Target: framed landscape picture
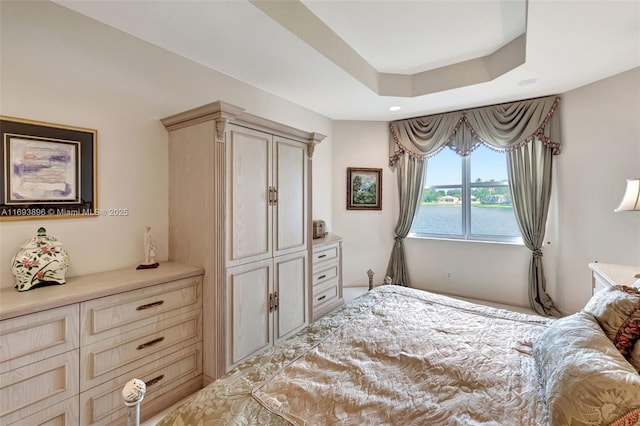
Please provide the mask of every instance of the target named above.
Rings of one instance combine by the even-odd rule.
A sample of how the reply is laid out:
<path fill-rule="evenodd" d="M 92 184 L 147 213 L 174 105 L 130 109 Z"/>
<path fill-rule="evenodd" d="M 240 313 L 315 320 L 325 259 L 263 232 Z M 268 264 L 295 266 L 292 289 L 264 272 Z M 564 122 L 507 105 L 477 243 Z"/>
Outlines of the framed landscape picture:
<path fill-rule="evenodd" d="M 349 167 L 347 170 L 347 198 L 346 203 L 347 210 L 382 210 L 382 169 L 372 168 L 357 168 Z"/>

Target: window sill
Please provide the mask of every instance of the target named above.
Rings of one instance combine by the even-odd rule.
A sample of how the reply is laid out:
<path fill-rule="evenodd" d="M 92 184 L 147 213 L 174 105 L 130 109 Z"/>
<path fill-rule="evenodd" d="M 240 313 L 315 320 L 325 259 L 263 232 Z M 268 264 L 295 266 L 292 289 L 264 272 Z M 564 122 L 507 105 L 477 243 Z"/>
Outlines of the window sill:
<path fill-rule="evenodd" d="M 465 243 L 495 244 L 505 245 L 520 246 L 525 247 L 524 243 L 520 240 L 521 241 L 510 241 L 488 240 L 476 240 L 456 238 L 439 237 L 429 236 L 425 236 L 414 234 L 410 234 L 405 238 L 409 239 L 426 240 L 447 241 Z"/>

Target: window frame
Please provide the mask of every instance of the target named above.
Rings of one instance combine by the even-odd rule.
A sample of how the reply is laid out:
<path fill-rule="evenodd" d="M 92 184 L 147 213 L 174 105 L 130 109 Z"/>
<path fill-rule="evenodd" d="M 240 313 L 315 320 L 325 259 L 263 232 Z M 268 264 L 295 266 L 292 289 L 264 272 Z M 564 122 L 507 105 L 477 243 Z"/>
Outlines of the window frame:
<path fill-rule="evenodd" d="M 409 236 L 417 238 L 438 239 L 495 243 L 513 244 L 524 245 L 520 231 L 518 236 L 495 235 L 489 234 L 473 234 L 471 231 L 471 196 L 472 188 L 493 187 L 508 187 L 511 194 L 509 180 L 490 182 L 470 182 L 471 162 L 471 155 L 461 157 L 462 180 L 460 184 L 443 184 L 439 185 L 425 186 L 428 172 L 424 174 L 423 189 L 432 189 L 436 191 L 444 189 L 461 189 L 462 213 L 462 233 L 457 235 L 449 234 L 427 233 L 418 233 L 410 231 Z M 422 203 L 419 203 L 418 209 L 422 208 Z"/>

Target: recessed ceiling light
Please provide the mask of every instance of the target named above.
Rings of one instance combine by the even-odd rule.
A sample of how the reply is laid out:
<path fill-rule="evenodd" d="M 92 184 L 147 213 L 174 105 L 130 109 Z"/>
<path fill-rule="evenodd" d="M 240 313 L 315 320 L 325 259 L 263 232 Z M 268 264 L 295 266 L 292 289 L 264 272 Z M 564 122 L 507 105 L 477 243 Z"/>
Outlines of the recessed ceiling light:
<path fill-rule="evenodd" d="M 529 85 L 531 85 L 536 83 L 540 80 L 536 78 L 527 78 L 529 79 L 524 79 L 518 82 L 518 85 L 524 86 Z"/>
<path fill-rule="evenodd" d="M 401 107 L 396 105 L 397 106 L 392 106 L 388 109 L 391 111 L 397 111 L 401 110 Z"/>

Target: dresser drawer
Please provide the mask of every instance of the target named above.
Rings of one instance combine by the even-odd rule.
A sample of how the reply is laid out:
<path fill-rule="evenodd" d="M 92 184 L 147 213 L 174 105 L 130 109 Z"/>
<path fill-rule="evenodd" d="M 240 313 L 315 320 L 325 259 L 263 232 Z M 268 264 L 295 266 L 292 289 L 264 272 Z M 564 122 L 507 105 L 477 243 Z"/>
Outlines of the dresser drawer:
<path fill-rule="evenodd" d="M 320 248 L 314 249 L 312 260 L 314 266 L 315 265 L 332 260 L 337 260 L 339 255 L 339 246 L 336 242 L 336 244 L 327 245 Z"/>
<path fill-rule="evenodd" d="M 57 404 L 67 399 L 78 395 L 79 391 L 78 377 L 79 373 L 79 355 L 77 349 L 7 372 L 0 376 L 0 424 L 10 424 L 18 421 L 29 415 Z"/>
<path fill-rule="evenodd" d="M 319 307 L 336 300 L 338 297 L 338 280 L 334 278 L 334 280 L 324 283 L 319 286 L 314 286 L 313 291 L 313 308 L 314 310 Z"/>
<path fill-rule="evenodd" d="M 79 344 L 79 312 L 78 305 L 76 304 L 9 319 L 0 322 L 0 373 L 4 373 L 10 370 L 24 366 L 40 360 L 78 348 Z"/>
<path fill-rule="evenodd" d="M 201 308 L 177 316 L 165 317 L 159 316 L 158 321 L 154 324 L 133 330 L 108 339 L 99 341 L 81 348 L 81 371 L 80 382 L 82 391 L 127 373 L 140 367 L 147 363 L 151 355 L 159 353 L 159 356 L 164 356 L 179 349 L 193 344 L 202 340 L 202 321 Z"/>
<path fill-rule="evenodd" d="M 83 346 L 97 341 L 115 336 L 127 331 L 147 325 L 157 320 L 158 316 L 167 312 L 182 309 L 173 313 L 183 312 L 201 307 L 201 277 L 190 278 L 101 298 L 81 303 L 81 342 Z"/>
<path fill-rule="evenodd" d="M 79 425 L 79 405 L 78 396 L 75 396 L 55 405 L 23 418 L 8 424 L 10 426 L 39 425 L 37 426 L 60 426 Z"/>
<path fill-rule="evenodd" d="M 147 404 L 157 397 L 170 393 L 181 385 L 201 375 L 202 367 L 201 342 L 163 357 L 156 355 L 147 360 L 145 365 L 113 380 L 102 384 L 80 394 L 81 425 L 90 425 L 126 424 L 127 410 L 123 403 L 122 396 L 122 389 L 129 380 L 136 378 L 143 380 L 147 386 L 142 405 L 143 414 Z"/>
<path fill-rule="evenodd" d="M 314 268 L 312 278 L 312 285 L 315 286 L 320 284 L 324 282 L 332 280 L 338 277 L 339 271 L 339 265 L 337 263 L 319 267 Z"/>

